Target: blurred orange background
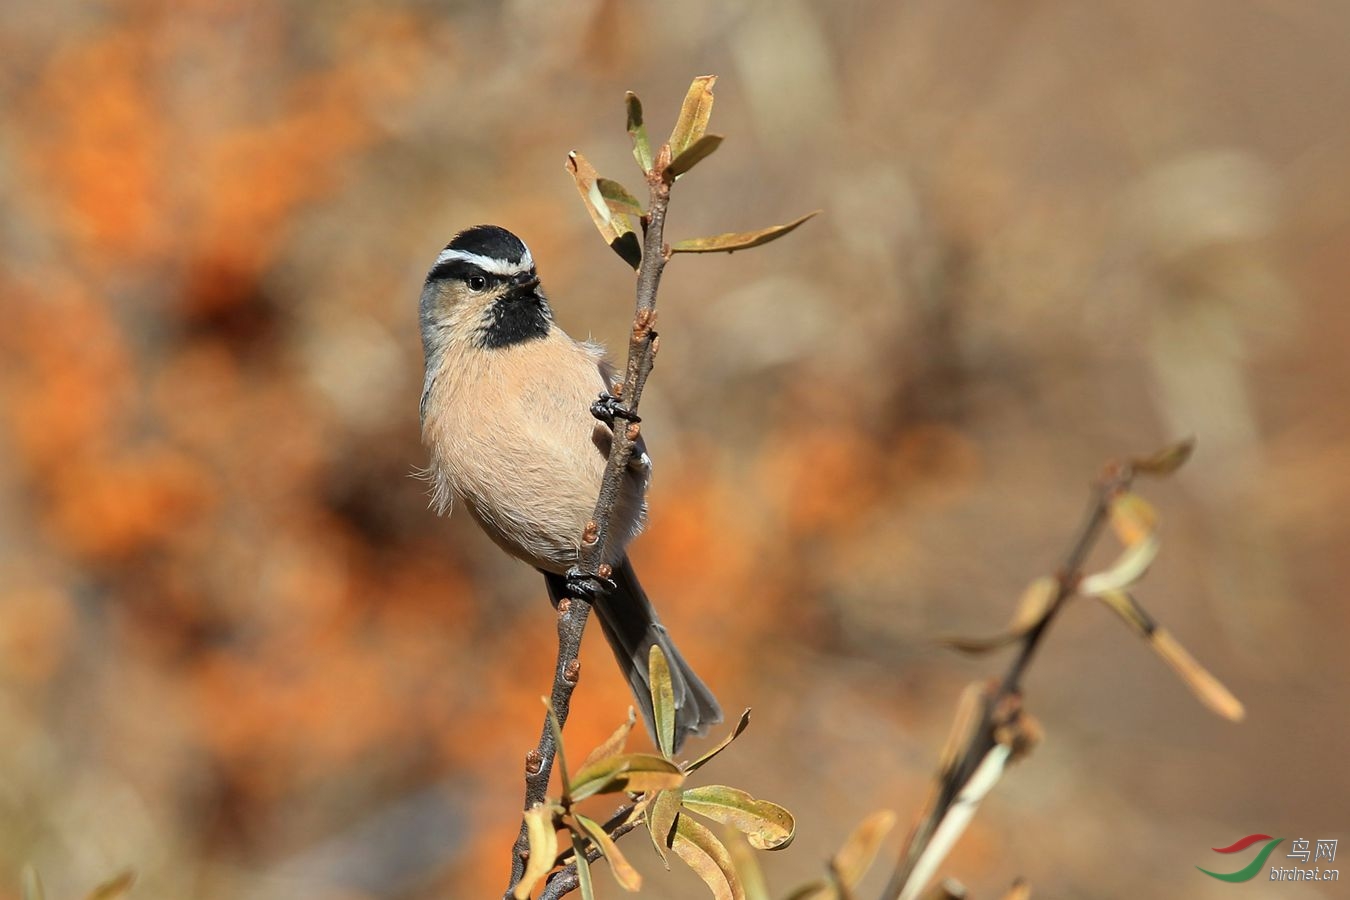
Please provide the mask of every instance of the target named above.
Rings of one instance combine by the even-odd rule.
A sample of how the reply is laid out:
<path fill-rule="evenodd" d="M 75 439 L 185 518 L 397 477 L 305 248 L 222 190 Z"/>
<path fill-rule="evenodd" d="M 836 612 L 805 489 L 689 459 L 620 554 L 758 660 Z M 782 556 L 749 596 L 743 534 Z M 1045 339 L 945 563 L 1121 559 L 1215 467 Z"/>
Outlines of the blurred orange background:
<path fill-rule="evenodd" d="M 417 291 L 439 248 L 462 226 L 495 221 L 529 242 L 563 327 L 622 349 L 632 304 L 631 272 L 599 242 L 562 163 L 573 147 L 632 189 L 640 186 L 623 129 L 623 91 L 641 95 L 653 134 L 665 134 L 692 75 L 719 73 L 712 129 L 730 139 L 674 192 L 669 238 L 759 227 L 820 207 L 823 215 L 781 242 L 745 254 L 675 259 L 661 291 L 662 355 L 642 408 L 656 468 L 651 524 L 633 556 L 674 635 L 729 710 L 755 707 L 751 729 L 707 774 L 791 807 L 801 821 L 794 846 L 763 860 L 777 895 L 814 874 L 856 821 L 881 805 L 908 823 L 922 801 L 961 686 L 1004 665 L 954 656 L 935 637 L 997 631 L 1027 581 L 1057 565 L 1102 461 L 1195 434 L 1198 455 L 1176 480 L 1143 486 L 1163 516 L 1163 552 L 1139 598 L 1248 704 L 1246 724 L 1217 721 L 1107 612 L 1081 603 L 1056 626 L 1026 685 L 1047 741 L 998 788 L 944 869 L 987 898 L 1025 874 L 1043 897 L 1224 898 L 1235 890 L 1194 871 L 1243 833 L 1334 839 L 1347 827 L 1347 505 L 1350 501 L 1350 321 L 1344 297 L 1350 269 L 1350 14 L 1342 3 L 908 2 L 456 3 L 54 2 L 0 8 L 0 617 L 0 897 L 16 897 L 20 867 L 33 862 L 54 898 L 74 897 L 126 866 L 139 872 L 138 898 L 411 898 L 499 896 L 518 819 L 522 754 L 536 740 L 555 650 L 552 618 L 537 574 L 499 554 L 465 517 L 433 518 L 419 480 Z M 590 635 L 568 740 L 587 748 L 623 718 L 629 696 L 597 634 Z M 702 895 L 687 870 L 666 874 L 638 835 L 626 843 L 653 899 Z M 1248 890 L 1331 897 L 1309 883 Z"/>

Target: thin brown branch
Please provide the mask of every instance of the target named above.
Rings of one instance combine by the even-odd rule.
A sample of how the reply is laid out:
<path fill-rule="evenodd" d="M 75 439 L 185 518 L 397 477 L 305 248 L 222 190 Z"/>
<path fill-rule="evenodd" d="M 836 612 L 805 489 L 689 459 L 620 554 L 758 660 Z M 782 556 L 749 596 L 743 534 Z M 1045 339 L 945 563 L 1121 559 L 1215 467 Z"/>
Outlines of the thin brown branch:
<path fill-rule="evenodd" d="M 985 692 L 978 724 L 970 730 L 965 744 L 939 772 L 935 791 L 923 815 L 911 832 L 896 870 L 882 895 L 883 900 L 896 900 L 906 888 L 920 859 L 963 788 L 989 753 L 997 744 L 1019 739 L 1023 731 L 1034 729 L 1021 708 L 1021 682 L 1049 628 L 1076 589 L 1083 576 L 1083 565 L 1109 519 L 1111 500 L 1131 485 L 1134 475 L 1133 465 L 1113 461 L 1105 467 L 1096 481 L 1089 509 L 1056 577 L 1056 591 L 1043 616 L 1019 641 L 1018 650 L 1005 675 Z"/>
<path fill-rule="evenodd" d="M 576 863 L 574 860 L 550 876 L 538 900 L 557 900 L 580 887 L 580 879 Z M 639 827 L 641 819 L 631 818 L 632 805 L 628 805 L 615 814 L 603 827 L 612 839 L 616 840 Z M 600 851 L 594 845 L 586 850 L 587 862 L 597 862 L 601 856 Z"/>
<path fill-rule="evenodd" d="M 653 327 L 658 287 L 669 253 L 664 241 L 664 226 L 671 185 L 661 174 L 669 163 L 669 147 L 662 147 L 649 178 L 649 204 L 647 216 L 643 216 L 644 242 L 642 259 L 637 274 L 635 311 L 622 390 L 616 391 L 628 412 L 636 412 L 658 348 L 658 337 Z M 621 428 L 622 419 L 617 419 L 608 459 L 594 513 L 582 537 L 578 568 L 582 574 L 600 578 L 609 574 L 602 571 L 610 536 L 609 527 L 640 427 L 635 421 Z M 580 673 L 579 655 L 582 636 L 591 608 L 584 598 L 576 597 L 561 601 L 558 612 L 559 647 L 551 700 L 560 728 L 565 724 L 570 708 L 570 699 Z M 558 749 L 546 716 L 538 745 L 526 755 L 524 810 L 528 810 L 545 799 Z M 525 871 L 529 851 L 527 831 L 523 822 L 512 852 L 511 879 L 504 896 L 509 898 Z M 546 889 L 546 896 L 558 897 L 577 887 L 574 865 L 569 879 L 553 881 L 572 885 L 565 890 Z"/>

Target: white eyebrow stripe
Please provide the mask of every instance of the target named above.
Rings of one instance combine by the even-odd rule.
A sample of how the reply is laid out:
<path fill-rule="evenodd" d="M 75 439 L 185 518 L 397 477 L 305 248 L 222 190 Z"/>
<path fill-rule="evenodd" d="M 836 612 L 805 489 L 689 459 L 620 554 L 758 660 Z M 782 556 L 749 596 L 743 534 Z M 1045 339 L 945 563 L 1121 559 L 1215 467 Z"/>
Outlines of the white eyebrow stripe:
<path fill-rule="evenodd" d="M 486 272 L 493 274 L 505 276 L 511 276 L 532 270 L 534 264 L 530 251 L 526 249 L 519 263 L 511 263 L 507 261 L 488 257 L 456 249 L 445 249 L 437 258 L 436 265 L 440 265 L 450 261 L 462 261 L 476 266 Z"/>

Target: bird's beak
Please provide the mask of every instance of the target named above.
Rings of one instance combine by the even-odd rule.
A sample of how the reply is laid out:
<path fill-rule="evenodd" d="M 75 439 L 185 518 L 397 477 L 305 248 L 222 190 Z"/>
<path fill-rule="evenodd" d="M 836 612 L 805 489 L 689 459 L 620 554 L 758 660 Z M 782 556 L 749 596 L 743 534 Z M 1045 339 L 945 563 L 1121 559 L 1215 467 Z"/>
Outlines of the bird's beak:
<path fill-rule="evenodd" d="M 513 280 L 510 292 L 512 297 L 523 297 L 529 295 L 535 295 L 540 284 L 540 280 L 535 276 L 518 276 Z"/>

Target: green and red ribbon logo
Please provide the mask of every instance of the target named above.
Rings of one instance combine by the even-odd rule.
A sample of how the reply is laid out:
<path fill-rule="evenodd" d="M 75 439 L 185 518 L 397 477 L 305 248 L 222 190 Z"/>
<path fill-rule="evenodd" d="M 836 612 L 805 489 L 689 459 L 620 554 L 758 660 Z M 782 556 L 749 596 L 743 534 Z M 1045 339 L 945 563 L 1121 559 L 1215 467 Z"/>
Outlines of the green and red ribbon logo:
<path fill-rule="evenodd" d="M 1283 838 L 1274 838 L 1265 834 L 1250 834 L 1223 848 L 1212 848 L 1215 852 L 1228 854 L 1240 852 L 1260 841 L 1267 842 L 1257 855 L 1248 865 L 1237 871 L 1229 873 L 1218 873 L 1196 866 L 1200 871 L 1216 879 L 1228 882 L 1245 882 L 1253 879 L 1262 868 L 1275 847 L 1282 842 Z"/>

